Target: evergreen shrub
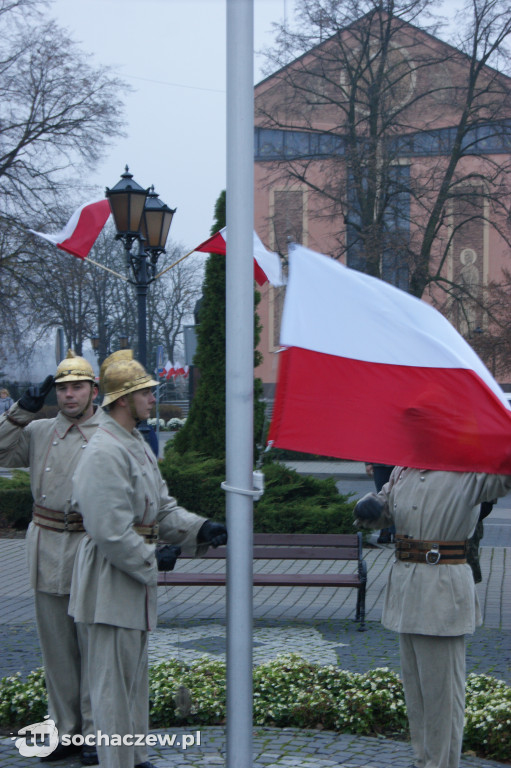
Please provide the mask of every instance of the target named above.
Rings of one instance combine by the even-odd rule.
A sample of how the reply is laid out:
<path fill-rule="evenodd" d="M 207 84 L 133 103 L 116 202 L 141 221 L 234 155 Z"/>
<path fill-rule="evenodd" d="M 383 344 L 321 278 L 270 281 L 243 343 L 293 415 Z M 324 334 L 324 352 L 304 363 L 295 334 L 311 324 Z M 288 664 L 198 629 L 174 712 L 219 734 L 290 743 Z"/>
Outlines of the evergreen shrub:
<path fill-rule="evenodd" d="M 0 528 L 14 528 L 20 530 L 26 529 L 32 517 L 32 512 L 33 500 L 30 485 L 30 478 L 28 473 L 20 470 L 14 470 L 11 478 L 0 478 Z"/>
<path fill-rule="evenodd" d="M 333 478 L 319 479 L 303 475 L 278 463 L 269 463 L 264 466 L 265 491 L 261 499 L 254 505 L 254 532 L 266 533 L 353 533 L 353 512 L 354 502 L 349 497 L 338 492 Z M 220 520 L 225 520 L 225 494 L 219 485 L 225 478 L 225 461 L 192 452 L 180 455 L 173 449 L 171 444 L 167 444 L 160 468 L 172 494 L 186 509 Z"/>

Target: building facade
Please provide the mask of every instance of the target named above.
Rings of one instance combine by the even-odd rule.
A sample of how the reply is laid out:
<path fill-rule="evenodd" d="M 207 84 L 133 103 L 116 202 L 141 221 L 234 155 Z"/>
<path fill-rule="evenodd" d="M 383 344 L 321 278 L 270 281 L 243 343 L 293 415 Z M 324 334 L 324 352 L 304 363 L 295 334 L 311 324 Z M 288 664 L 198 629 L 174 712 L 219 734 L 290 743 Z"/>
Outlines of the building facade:
<path fill-rule="evenodd" d="M 511 80 L 489 67 L 474 68 L 474 62 L 459 51 L 411 25 L 385 17 L 385 36 L 381 18 L 365 17 L 280 69 L 255 87 L 255 229 L 267 247 L 280 253 L 285 265 L 289 242 L 297 242 L 337 259 L 351 267 L 373 274 L 436 305 L 468 340 L 492 333 L 487 306 L 491 286 L 500 282 L 509 264 L 511 143 Z M 256 374 L 262 378 L 269 398 L 277 376 L 280 320 L 285 289 L 264 286 L 259 312 L 263 326 L 260 348 L 264 359 Z"/>

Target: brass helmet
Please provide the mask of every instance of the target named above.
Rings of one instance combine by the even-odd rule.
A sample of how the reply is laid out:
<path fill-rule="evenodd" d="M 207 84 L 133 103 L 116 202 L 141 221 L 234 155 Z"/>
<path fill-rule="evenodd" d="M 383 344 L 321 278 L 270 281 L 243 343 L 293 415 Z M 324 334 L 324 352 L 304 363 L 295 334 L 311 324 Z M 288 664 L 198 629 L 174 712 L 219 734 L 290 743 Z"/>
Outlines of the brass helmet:
<path fill-rule="evenodd" d="M 121 349 L 109 355 L 103 362 L 100 367 L 99 384 L 100 392 L 104 394 L 104 377 L 105 371 L 110 364 L 117 361 L 122 360 L 133 360 L 133 351 L 130 349 Z"/>
<path fill-rule="evenodd" d="M 133 359 L 133 354 L 131 350 L 122 350 L 110 356 L 112 359 L 107 366 L 104 362 L 101 382 L 104 395 L 102 406 L 104 407 L 109 405 L 120 397 L 148 387 L 156 386 L 158 382 L 152 379 L 140 363 Z M 126 352 L 130 352 L 130 357 L 126 356 Z"/>
<path fill-rule="evenodd" d="M 69 350 L 65 359 L 59 363 L 55 376 L 55 384 L 73 381 L 79 381 L 88 380 L 95 384 L 95 375 L 91 364 L 84 358 L 76 355 L 72 350 Z"/>

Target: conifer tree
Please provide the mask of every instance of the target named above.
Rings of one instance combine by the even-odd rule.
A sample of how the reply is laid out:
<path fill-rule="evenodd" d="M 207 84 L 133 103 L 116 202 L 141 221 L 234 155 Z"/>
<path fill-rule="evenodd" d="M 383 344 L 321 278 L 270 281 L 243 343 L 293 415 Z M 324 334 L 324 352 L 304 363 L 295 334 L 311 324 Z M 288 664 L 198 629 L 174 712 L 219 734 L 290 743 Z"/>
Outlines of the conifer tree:
<path fill-rule="evenodd" d="M 226 259 L 224 255 L 210 254 L 207 261 L 203 286 L 203 296 L 200 306 L 197 329 L 197 349 L 193 364 L 200 370 L 200 378 L 185 426 L 175 437 L 174 446 L 178 452 L 195 451 L 214 457 L 223 458 L 225 454 L 225 418 L 226 398 L 225 373 L 226 325 L 225 321 L 226 307 Z M 260 439 L 264 418 L 264 405 L 260 400 L 262 389 L 262 383 L 257 378 L 254 389 L 255 412 L 254 425 L 254 433 L 256 441 Z M 224 189 L 215 203 L 214 222 L 211 229 L 211 235 L 226 226 L 226 193 Z M 255 346 L 257 346 L 260 330 L 259 318 L 255 316 Z M 255 351 L 254 365 L 260 364 L 260 353 Z M 259 302 L 259 295 L 256 291 L 255 304 Z"/>

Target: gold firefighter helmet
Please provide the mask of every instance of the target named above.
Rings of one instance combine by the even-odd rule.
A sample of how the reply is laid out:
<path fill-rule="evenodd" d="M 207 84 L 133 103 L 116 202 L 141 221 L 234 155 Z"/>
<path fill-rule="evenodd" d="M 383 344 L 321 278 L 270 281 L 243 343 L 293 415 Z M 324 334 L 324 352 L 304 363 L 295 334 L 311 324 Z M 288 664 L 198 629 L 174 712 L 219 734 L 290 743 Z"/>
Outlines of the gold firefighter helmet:
<path fill-rule="evenodd" d="M 158 382 L 152 379 L 140 363 L 133 359 L 127 359 L 126 355 L 122 355 L 110 363 L 104 368 L 102 382 L 104 397 L 102 404 L 103 407 L 107 406 L 122 396 L 127 395 L 141 389 L 157 386 Z M 121 350 L 123 353 L 127 350 Z"/>
<path fill-rule="evenodd" d="M 95 384 L 95 375 L 91 364 L 84 358 L 76 355 L 72 350 L 69 350 L 65 359 L 59 363 L 55 376 L 55 383 L 61 383 L 73 381 L 79 381 L 88 380 Z"/>
<path fill-rule="evenodd" d="M 103 393 L 104 391 L 104 377 L 105 371 L 110 364 L 117 361 L 122 360 L 133 360 L 133 351 L 130 349 L 121 349 L 109 355 L 103 362 L 100 367 L 99 384 L 100 392 Z"/>

